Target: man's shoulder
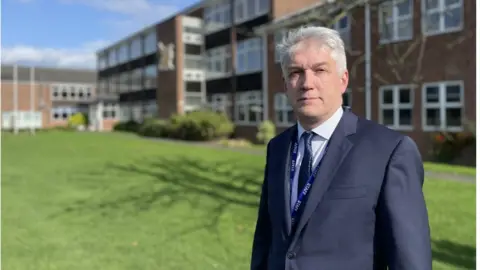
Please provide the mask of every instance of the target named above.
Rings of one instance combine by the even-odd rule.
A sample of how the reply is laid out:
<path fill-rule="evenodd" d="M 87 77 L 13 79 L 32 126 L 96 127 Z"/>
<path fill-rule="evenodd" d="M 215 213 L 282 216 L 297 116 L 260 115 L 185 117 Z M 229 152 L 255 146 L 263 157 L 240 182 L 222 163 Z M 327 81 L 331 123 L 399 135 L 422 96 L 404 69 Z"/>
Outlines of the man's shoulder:
<path fill-rule="evenodd" d="M 404 134 L 399 131 L 395 130 L 371 120 L 366 119 L 362 117 L 359 117 L 359 127 L 357 131 L 363 138 L 367 137 L 375 141 L 375 145 L 381 146 L 385 144 L 391 145 L 395 145 L 399 144 L 402 140 L 412 140 L 408 136 Z"/>
<path fill-rule="evenodd" d="M 269 141 L 268 146 L 274 148 L 278 148 L 278 146 L 283 145 L 289 142 L 291 138 L 292 132 L 295 132 L 296 128 L 296 125 L 292 125 L 276 135 Z"/>

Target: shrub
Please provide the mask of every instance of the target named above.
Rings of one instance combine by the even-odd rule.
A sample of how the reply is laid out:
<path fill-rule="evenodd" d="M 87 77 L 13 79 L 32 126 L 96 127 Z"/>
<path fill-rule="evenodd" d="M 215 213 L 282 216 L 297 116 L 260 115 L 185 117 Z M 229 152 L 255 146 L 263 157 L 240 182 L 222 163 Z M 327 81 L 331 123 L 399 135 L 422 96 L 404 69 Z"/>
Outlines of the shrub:
<path fill-rule="evenodd" d="M 142 136 L 151 137 L 168 137 L 168 132 L 167 121 L 163 120 L 155 119 L 151 119 L 144 121 L 140 126 L 138 130 L 138 134 Z"/>
<path fill-rule="evenodd" d="M 268 120 L 261 123 L 260 123 L 258 127 L 258 131 L 256 137 L 259 142 L 263 144 L 267 144 L 275 135 L 276 134 L 276 130 L 275 126 L 273 122 Z"/>
<path fill-rule="evenodd" d="M 470 132 L 459 132 L 455 133 L 451 132 L 442 132 L 434 134 L 433 140 L 433 154 L 436 161 L 441 162 L 452 162 L 455 158 L 459 156 L 462 151 L 467 147 L 475 143 L 475 136 Z"/>
<path fill-rule="evenodd" d="M 114 125 L 113 130 L 116 131 L 134 132 L 138 132 L 140 125 L 138 122 L 131 120 L 124 122 L 119 122 Z"/>
<path fill-rule="evenodd" d="M 88 123 L 87 117 L 86 114 L 80 112 L 74 114 L 68 118 L 68 127 L 76 128 L 81 126 L 86 127 Z"/>
<path fill-rule="evenodd" d="M 194 141 L 206 141 L 215 139 L 228 137 L 234 131 L 234 125 L 225 114 L 204 110 L 206 111 L 197 111 L 182 115 L 173 115 L 168 122 L 166 129 L 170 137 L 178 139 Z"/>

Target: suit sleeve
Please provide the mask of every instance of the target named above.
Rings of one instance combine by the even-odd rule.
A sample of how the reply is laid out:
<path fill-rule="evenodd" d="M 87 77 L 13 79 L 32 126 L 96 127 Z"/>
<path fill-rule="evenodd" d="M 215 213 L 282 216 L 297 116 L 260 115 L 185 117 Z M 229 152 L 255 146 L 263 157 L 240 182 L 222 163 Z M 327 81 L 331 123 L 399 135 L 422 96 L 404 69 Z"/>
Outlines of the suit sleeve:
<path fill-rule="evenodd" d="M 268 255 L 270 250 L 271 238 L 271 227 L 270 216 L 268 210 L 268 161 L 270 157 L 269 154 L 270 142 L 267 147 L 266 162 L 264 173 L 264 179 L 262 185 L 258 214 L 254 236 L 253 241 L 252 253 L 251 258 L 251 270 L 263 270 L 268 269 Z"/>
<path fill-rule="evenodd" d="M 390 159 L 377 207 L 377 212 L 379 225 L 377 230 L 383 262 L 392 270 L 432 270 L 432 263 L 429 223 L 427 209 L 422 189 L 424 181 L 424 171 L 422 159 L 415 142 L 410 137 L 404 137 L 393 153 Z"/>

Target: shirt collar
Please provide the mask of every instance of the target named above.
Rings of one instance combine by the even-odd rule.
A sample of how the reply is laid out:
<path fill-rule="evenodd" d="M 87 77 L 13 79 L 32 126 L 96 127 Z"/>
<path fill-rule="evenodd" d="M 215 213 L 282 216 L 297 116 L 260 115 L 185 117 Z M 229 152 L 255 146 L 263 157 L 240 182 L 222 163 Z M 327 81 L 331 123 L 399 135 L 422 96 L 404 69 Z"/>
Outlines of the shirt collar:
<path fill-rule="evenodd" d="M 333 133 L 336 127 L 340 121 L 343 114 L 343 109 L 341 106 L 332 116 L 323 123 L 320 125 L 312 129 L 312 133 L 313 132 L 317 135 L 318 135 L 327 140 L 329 140 Z M 296 139 L 300 140 L 301 136 L 305 130 L 298 121 L 297 123 L 298 129 L 298 138 Z"/>

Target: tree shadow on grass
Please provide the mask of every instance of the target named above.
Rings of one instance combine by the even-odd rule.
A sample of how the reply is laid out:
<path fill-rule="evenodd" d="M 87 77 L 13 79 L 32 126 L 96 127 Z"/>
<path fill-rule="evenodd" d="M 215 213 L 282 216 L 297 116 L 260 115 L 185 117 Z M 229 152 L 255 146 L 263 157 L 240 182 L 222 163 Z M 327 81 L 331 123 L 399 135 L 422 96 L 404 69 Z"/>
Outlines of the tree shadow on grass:
<path fill-rule="evenodd" d="M 208 161 L 185 156 L 177 158 L 160 157 L 156 160 L 141 160 L 128 165 L 114 164 L 108 164 L 102 173 L 112 172 L 115 177 L 123 177 L 131 179 L 133 184 L 126 188 L 120 187 L 118 191 L 99 199 L 78 201 L 68 206 L 52 217 L 64 214 L 80 214 L 89 211 L 99 212 L 104 216 L 116 210 L 120 211 L 133 206 L 133 211 L 137 213 L 148 210 L 153 206 L 167 209 L 174 204 L 187 202 L 191 208 L 201 210 L 196 212 L 204 216 L 200 225 L 196 225 L 174 234 L 177 237 L 203 229 L 215 232 L 218 238 L 218 226 L 221 216 L 232 206 L 255 209 L 258 205 L 263 177 L 263 166 L 250 166 L 253 164 L 237 159 Z M 134 179 L 142 179 L 136 183 Z"/>
<path fill-rule="evenodd" d="M 476 265 L 476 248 L 471 246 L 456 243 L 446 240 L 432 240 L 432 252 L 433 260 L 454 266 L 456 270 L 457 269 L 475 269 Z"/>

